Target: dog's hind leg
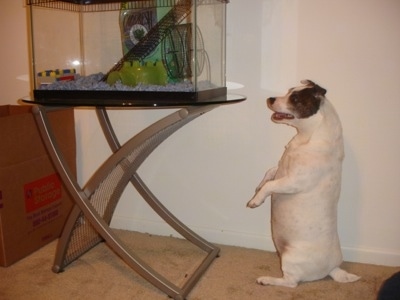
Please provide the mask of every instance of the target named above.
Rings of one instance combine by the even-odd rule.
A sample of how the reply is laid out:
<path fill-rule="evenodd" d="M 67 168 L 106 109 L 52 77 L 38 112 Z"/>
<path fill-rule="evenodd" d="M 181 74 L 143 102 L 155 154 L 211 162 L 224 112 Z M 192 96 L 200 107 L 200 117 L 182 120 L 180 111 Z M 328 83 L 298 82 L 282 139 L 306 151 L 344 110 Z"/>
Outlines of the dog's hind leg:
<path fill-rule="evenodd" d="M 284 275 L 284 276 L 280 278 L 274 277 L 264 276 L 257 278 L 257 283 L 263 285 L 272 285 L 288 287 L 294 288 L 297 287 L 298 283 L 298 282 L 296 279 L 292 278 L 289 276 Z"/>
<path fill-rule="evenodd" d="M 343 283 L 352 282 L 354 282 L 360 279 L 361 277 L 358 276 L 347 272 L 344 270 L 338 267 L 334 269 L 328 274 L 335 280 L 335 281 Z"/>

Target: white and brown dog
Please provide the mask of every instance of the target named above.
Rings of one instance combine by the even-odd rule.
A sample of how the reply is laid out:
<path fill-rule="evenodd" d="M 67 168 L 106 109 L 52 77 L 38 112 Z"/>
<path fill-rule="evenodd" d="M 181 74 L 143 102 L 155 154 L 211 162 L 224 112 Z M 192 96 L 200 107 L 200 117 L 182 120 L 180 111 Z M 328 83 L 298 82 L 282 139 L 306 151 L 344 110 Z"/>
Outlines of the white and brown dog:
<path fill-rule="evenodd" d="M 337 205 L 340 193 L 342 165 L 344 154 L 341 123 L 335 110 L 329 101 L 325 98 L 326 90 L 309 80 L 304 80 L 301 86 L 290 89 L 286 96 L 267 99 L 267 105 L 273 112 L 272 121 L 292 126 L 297 129 L 297 133 L 288 144 L 278 166 L 268 170 L 265 176 L 257 188 L 254 196 L 246 205 L 251 208 L 257 207 L 263 203 L 267 197 L 271 195 L 271 221 L 273 241 L 280 257 L 283 277 L 279 278 L 269 277 L 261 277 L 257 279 L 258 283 L 264 285 L 278 285 L 290 287 L 296 287 L 299 282 L 316 280 L 321 279 L 329 275 L 337 282 L 353 282 L 360 278 L 341 269 L 342 256 L 337 229 Z"/>

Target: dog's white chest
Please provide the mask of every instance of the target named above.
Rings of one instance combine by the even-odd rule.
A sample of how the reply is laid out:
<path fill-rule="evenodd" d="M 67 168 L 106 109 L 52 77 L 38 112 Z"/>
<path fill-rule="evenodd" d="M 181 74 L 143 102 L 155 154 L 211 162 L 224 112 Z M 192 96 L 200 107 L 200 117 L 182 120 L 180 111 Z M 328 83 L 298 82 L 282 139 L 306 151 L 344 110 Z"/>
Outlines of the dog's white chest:
<path fill-rule="evenodd" d="M 288 243 L 288 241 L 301 239 L 304 241 L 308 240 L 313 242 L 328 239 L 336 238 L 336 207 L 340 193 L 341 179 L 341 160 L 335 155 L 314 149 L 312 145 L 304 145 L 298 146 L 294 144 L 289 144 L 280 162 L 276 173 L 275 180 L 281 179 L 290 182 L 290 188 L 285 192 L 272 192 L 272 224 L 275 237 Z"/>

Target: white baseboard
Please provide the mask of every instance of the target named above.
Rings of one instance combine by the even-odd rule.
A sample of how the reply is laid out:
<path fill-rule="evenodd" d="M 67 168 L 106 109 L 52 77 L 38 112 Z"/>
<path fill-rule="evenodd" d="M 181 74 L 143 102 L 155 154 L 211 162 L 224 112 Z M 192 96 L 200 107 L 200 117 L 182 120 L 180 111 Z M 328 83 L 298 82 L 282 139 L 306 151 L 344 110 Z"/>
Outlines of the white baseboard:
<path fill-rule="evenodd" d="M 210 242 L 218 244 L 229 245 L 254 249 L 258 249 L 268 251 L 275 251 L 275 249 L 271 236 L 259 235 L 247 232 L 242 232 L 223 230 L 217 230 L 213 228 L 191 227 L 192 230 Z M 391 253 L 381 249 L 351 248 L 342 245 L 342 252 L 345 261 L 370 264 L 390 266 L 400 266 L 400 253 Z M 152 234 L 164 236 L 182 237 L 166 223 L 140 219 L 133 220 L 129 218 L 114 216 L 111 224 L 111 228 L 129 230 Z"/>
<path fill-rule="evenodd" d="M 342 247 L 342 251 L 343 255 L 345 261 L 361 263 L 379 265 L 399 267 L 400 265 L 400 253 L 396 253 L 390 252 L 384 249 L 378 249 L 356 248 Z"/>

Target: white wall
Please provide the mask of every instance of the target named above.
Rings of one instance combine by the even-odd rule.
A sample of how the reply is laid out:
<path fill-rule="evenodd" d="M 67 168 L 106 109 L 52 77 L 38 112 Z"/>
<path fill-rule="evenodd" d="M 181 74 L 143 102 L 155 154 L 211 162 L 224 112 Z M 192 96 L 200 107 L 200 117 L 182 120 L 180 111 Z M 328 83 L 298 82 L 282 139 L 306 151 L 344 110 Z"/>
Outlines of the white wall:
<path fill-rule="evenodd" d="M 139 171 L 143 178 L 165 205 L 194 230 L 213 242 L 270 250 L 274 249 L 271 239 L 269 221 L 270 207 L 268 202 L 256 210 L 246 209 L 245 205 L 268 167 L 275 165 L 294 130 L 289 127 L 273 124 L 265 105 L 265 98 L 283 93 L 304 78 L 312 79 L 328 90 L 328 96 L 341 117 L 344 129 L 346 157 L 344 164 L 342 193 L 339 208 L 339 232 L 346 261 L 400 266 L 400 187 L 398 183 L 400 175 L 400 136 L 397 131 L 400 112 L 400 100 L 397 93 L 400 82 L 400 2 L 396 0 L 251 0 L 232 0 L 228 7 L 228 81 L 242 83 L 245 87 L 231 92 L 246 94 L 249 100 L 240 104 L 219 108 L 201 117 L 180 130 L 158 148 L 143 165 Z M 0 73 L 1 103 L 13 103 L 19 97 L 27 94 L 30 86 L 15 77 L 28 73 L 28 64 L 24 23 L 25 12 L 21 1 L 0 0 L 1 38 L 13 41 L 1 45 L 2 66 L 8 71 Z M 110 152 L 97 126 L 94 113 L 90 110 L 80 110 L 76 112 L 77 124 L 79 179 L 83 183 Z M 158 234 L 173 234 L 129 186 L 117 209 L 112 225 L 119 228 L 125 228 Z M 166 111 L 112 112 L 111 116 L 122 140 L 128 139 L 132 133 L 167 113 Z"/>
<path fill-rule="evenodd" d="M 4 0 L 0 0 L 0 36 L 1 40 L 0 55 L 0 63 L 1 67 L 0 78 L 0 105 L 5 104 L 15 104 L 17 98 L 29 95 L 30 87 L 29 83 L 28 34 L 26 12 L 23 4 L 23 0 L 14 1 Z"/>

